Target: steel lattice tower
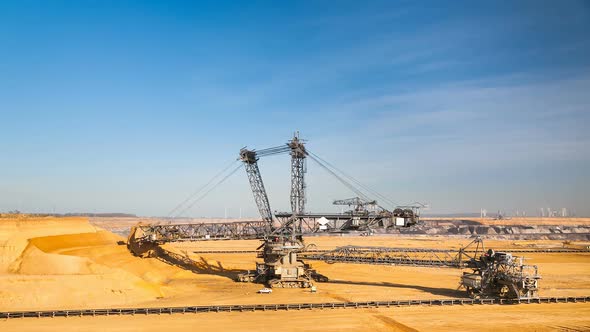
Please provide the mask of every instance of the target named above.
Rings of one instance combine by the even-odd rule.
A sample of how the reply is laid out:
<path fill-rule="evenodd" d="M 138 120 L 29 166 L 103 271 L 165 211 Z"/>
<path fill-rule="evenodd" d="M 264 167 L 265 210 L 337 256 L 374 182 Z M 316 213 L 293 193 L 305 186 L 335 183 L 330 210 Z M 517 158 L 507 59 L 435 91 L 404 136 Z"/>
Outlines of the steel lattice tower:
<path fill-rule="evenodd" d="M 258 158 L 255 151 L 243 149 L 240 152 L 240 158 L 244 163 L 255 201 L 261 216 L 265 221 L 272 222 L 272 214 L 267 194 L 266 193 L 262 178 L 257 164 Z"/>
<path fill-rule="evenodd" d="M 306 171 L 306 159 L 307 153 L 303 142 L 299 138 L 298 133 L 295 133 L 294 137 L 288 144 L 291 149 L 291 192 L 290 197 L 292 213 L 296 215 L 303 214 L 305 211 L 305 184 L 304 175 Z"/>

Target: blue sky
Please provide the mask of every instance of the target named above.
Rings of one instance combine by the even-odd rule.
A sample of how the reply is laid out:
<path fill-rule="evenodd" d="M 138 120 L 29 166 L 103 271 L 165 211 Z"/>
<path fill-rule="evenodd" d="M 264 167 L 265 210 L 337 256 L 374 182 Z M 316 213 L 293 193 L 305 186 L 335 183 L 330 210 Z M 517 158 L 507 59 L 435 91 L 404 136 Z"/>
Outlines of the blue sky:
<path fill-rule="evenodd" d="M 590 5 L 587 1 L 401 2 L 308 2 L 86 1 L 4 1 L 0 3 L 0 151 L 0 211 L 16 209 L 33 212 L 127 212 L 142 215 L 164 215 L 234 158 L 241 147 L 261 148 L 282 144 L 298 129 L 307 140 L 310 149 L 397 203 L 420 201 L 431 204 L 431 213 L 526 210 L 532 215 L 541 207 L 566 208 L 580 215 L 590 215 L 590 37 Z M 231 216 L 257 214 L 244 171 L 240 171 L 187 213 L 193 216 L 223 216 L 227 207 Z M 331 200 L 354 196 L 310 161 L 308 172 L 308 206 L 311 211 L 332 211 Z M 273 210 L 288 210 L 289 157 L 280 155 L 260 162 Z"/>

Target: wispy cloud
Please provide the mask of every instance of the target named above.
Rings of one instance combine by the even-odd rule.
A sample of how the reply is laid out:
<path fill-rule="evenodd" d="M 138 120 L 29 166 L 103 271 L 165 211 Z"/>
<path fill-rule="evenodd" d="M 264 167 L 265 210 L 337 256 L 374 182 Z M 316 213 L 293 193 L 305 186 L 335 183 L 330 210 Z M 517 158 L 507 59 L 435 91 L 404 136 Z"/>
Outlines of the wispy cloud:
<path fill-rule="evenodd" d="M 452 84 L 409 93 L 384 95 L 361 101 L 353 107 L 360 109 L 378 109 L 380 115 L 367 123 L 367 127 L 385 129 L 386 124 L 395 123 L 402 124 L 399 133 L 414 135 L 430 131 L 444 132 L 458 136 L 468 133 L 471 140 L 481 137 L 495 138 L 501 141 L 513 138 L 536 145 L 561 141 L 590 139 L 590 134 L 586 129 L 590 115 L 590 75 L 586 74 L 582 77 L 546 82 L 517 84 L 493 81 L 488 83 L 468 84 Z M 571 157 L 590 157 L 590 151 L 581 151 Z M 383 138 L 392 136 L 389 134 L 382 134 Z"/>

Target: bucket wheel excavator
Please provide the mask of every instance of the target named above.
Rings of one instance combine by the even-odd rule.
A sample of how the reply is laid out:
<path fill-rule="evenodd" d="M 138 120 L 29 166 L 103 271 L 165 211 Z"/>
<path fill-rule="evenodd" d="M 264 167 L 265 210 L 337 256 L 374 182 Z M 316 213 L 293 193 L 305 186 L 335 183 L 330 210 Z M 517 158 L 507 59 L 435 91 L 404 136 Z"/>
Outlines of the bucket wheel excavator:
<path fill-rule="evenodd" d="M 258 239 L 263 242 L 257 249 L 257 257 L 263 260 L 256 263 L 255 270 L 237 275 L 237 281 L 261 283 L 274 288 L 309 288 L 316 282 L 325 282 L 329 279 L 315 270 L 304 260 L 318 260 L 330 263 L 341 263 L 424 266 L 469 269 L 473 272 L 464 272 L 460 280 L 460 287 L 465 288 L 469 296 L 487 298 L 538 298 L 538 275 L 536 266 L 524 265 L 522 260 L 508 253 L 484 251 L 482 239 L 476 238 L 466 247 L 458 251 L 429 249 L 348 246 L 325 252 L 310 250 L 303 240 L 303 235 L 326 231 L 335 231 L 366 229 L 370 230 L 374 227 L 410 227 L 418 221 L 418 206 L 398 207 L 391 212 L 383 208 L 354 187 L 349 178 L 339 175 L 331 165 L 307 150 L 303 141 L 296 134 L 286 145 L 260 150 L 240 149 L 239 160 L 244 164 L 253 195 L 262 220 L 242 222 L 189 224 L 138 224 L 131 229 L 127 246 L 133 254 L 144 257 L 159 256 L 175 263 L 181 261 L 190 264 L 190 259 L 167 251 L 160 246 L 166 242 L 188 241 Z M 305 177 L 307 156 L 312 159 L 335 176 L 361 197 L 345 200 L 335 201 L 333 204 L 355 206 L 351 212 L 338 214 L 311 214 L 305 212 Z M 289 152 L 291 156 L 291 213 L 277 213 L 273 215 L 258 165 L 259 158 Z M 366 206 L 378 206 L 378 212 L 370 211 Z"/>

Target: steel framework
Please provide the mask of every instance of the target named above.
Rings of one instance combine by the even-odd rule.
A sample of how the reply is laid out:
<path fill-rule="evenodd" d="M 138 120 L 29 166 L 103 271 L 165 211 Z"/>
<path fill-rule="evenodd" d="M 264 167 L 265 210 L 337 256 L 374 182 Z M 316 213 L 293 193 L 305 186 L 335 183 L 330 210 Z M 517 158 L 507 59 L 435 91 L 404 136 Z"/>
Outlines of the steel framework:
<path fill-rule="evenodd" d="M 304 175 L 306 171 L 306 159 L 307 153 L 303 142 L 299 138 L 298 133 L 296 133 L 293 138 L 288 144 L 291 150 L 291 192 L 290 196 L 291 208 L 292 213 L 297 215 L 305 213 L 305 187 L 306 189 Z"/>
<path fill-rule="evenodd" d="M 291 219 L 296 219 L 303 234 L 307 233 L 330 232 L 340 232 L 359 231 L 368 233 L 372 233 L 372 229 L 376 226 L 384 228 L 395 226 L 394 220 L 391 215 L 384 213 L 369 213 L 350 211 L 343 213 L 313 213 L 295 214 L 284 212 L 274 213 L 277 220 L 282 224 Z M 327 219 L 327 223 L 319 224 L 322 218 Z M 319 226 L 326 226 L 323 229 Z"/>
<path fill-rule="evenodd" d="M 462 256 L 463 251 L 457 251 L 433 249 L 411 248 L 397 248 L 381 247 L 359 246 L 343 246 L 328 252 L 320 253 L 306 253 L 300 256 L 305 259 L 325 261 L 329 263 L 350 263 L 380 265 L 403 265 L 420 266 L 461 268 L 467 266 L 468 261 L 462 260 Z"/>
<path fill-rule="evenodd" d="M 159 244 L 168 242 L 189 241 L 218 240 L 260 239 L 270 232 L 269 225 L 267 221 L 247 221 L 245 222 L 216 223 L 180 224 L 137 225 L 135 230 L 132 230 L 135 242 L 140 243 L 150 243 Z"/>
<path fill-rule="evenodd" d="M 272 222 L 272 214 L 268 198 L 258 166 L 258 157 L 256 152 L 252 150 L 248 150 L 244 148 L 240 150 L 240 158 L 244 163 L 246 171 L 253 195 L 260 214 L 263 220 L 270 223 Z"/>

